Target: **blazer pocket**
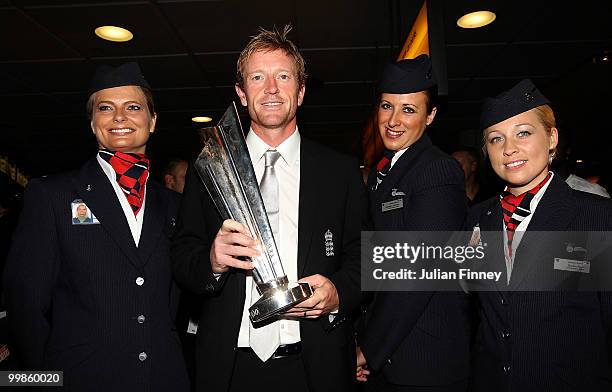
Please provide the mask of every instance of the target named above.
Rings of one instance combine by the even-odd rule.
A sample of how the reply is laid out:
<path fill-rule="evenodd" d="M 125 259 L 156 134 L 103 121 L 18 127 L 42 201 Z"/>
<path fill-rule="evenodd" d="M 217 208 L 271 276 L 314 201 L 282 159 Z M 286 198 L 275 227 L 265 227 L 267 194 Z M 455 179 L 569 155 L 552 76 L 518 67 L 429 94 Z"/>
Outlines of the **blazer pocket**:
<path fill-rule="evenodd" d="M 55 368 L 69 370 L 81 365 L 85 364 L 94 358 L 101 348 L 101 345 L 96 343 L 92 338 L 90 340 L 78 343 L 74 343 L 53 347 L 48 347 L 45 353 L 45 364 L 50 368 Z"/>

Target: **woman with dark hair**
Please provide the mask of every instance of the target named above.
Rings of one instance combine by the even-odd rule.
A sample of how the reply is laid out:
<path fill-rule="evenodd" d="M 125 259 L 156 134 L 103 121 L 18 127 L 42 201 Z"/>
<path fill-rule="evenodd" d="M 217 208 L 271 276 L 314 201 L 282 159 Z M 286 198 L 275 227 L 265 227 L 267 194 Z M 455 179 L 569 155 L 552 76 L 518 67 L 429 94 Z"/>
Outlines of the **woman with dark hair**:
<path fill-rule="evenodd" d="M 467 207 L 463 181 L 464 175 L 457 161 L 433 146 L 425 131 L 437 114 L 436 99 L 437 86 L 429 58 L 423 55 L 416 58 L 387 65 L 379 81 L 378 128 L 386 149 L 383 158 L 369 175 L 370 208 L 374 229 L 380 231 L 453 231 L 462 227 Z M 357 378 L 363 381 L 370 371 L 381 372 L 368 380 L 373 390 L 392 391 L 466 391 L 469 371 L 469 342 L 470 338 L 469 301 L 463 292 L 381 292 L 374 293 L 373 301 L 367 312 L 365 327 L 359 339 Z"/>
<path fill-rule="evenodd" d="M 147 141 L 155 128 L 156 118 L 150 89 L 137 64 L 129 63 L 116 68 L 100 67 L 94 77 L 87 109 L 99 148 L 98 153 L 77 171 L 31 180 L 25 192 L 25 203 L 8 260 L 4 278 L 7 308 L 15 350 L 25 370 L 62 370 L 65 391 L 187 391 L 189 386 L 178 337 L 173 325 L 172 283 L 169 256 L 169 235 L 175 220 L 177 196 L 149 179 L 149 161 L 145 154 Z M 73 211 L 80 207 L 90 211 L 88 224 L 72 220 Z"/>
<path fill-rule="evenodd" d="M 523 80 L 511 89 L 485 101 L 481 121 L 484 139 L 484 150 L 496 174 L 506 182 L 504 193 L 472 208 L 467 221 L 468 227 L 473 228 L 472 243 L 488 244 L 484 264 L 503 272 L 502 279 L 477 292 L 480 305 L 480 323 L 475 347 L 471 386 L 473 391 L 612 391 L 611 364 L 607 344 L 611 337 L 612 301 L 609 292 L 597 291 L 597 287 L 589 287 L 590 291 L 577 291 L 579 280 L 596 274 L 601 265 L 591 261 L 588 270 L 580 257 L 576 250 L 580 249 L 590 255 L 588 242 L 580 243 L 591 231 L 609 231 L 612 227 L 612 203 L 604 198 L 573 190 L 556 174 L 550 170 L 558 139 L 554 113 L 548 100 L 530 80 Z"/>

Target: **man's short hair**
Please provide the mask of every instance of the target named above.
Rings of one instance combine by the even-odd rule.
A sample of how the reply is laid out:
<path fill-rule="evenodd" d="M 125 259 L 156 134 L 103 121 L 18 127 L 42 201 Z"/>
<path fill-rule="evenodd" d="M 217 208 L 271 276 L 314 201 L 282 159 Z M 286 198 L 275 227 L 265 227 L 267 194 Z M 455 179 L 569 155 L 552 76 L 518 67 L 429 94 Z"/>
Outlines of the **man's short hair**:
<path fill-rule="evenodd" d="M 161 173 L 162 181 L 166 174 L 167 175 L 175 176 L 175 173 L 178 166 L 182 163 L 187 163 L 187 161 L 181 158 L 173 158 L 162 168 Z"/>
<path fill-rule="evenodd" d="M 458 152 L 466 152 L 471 158 L 472 162 L 477 162 L 475 163 L 480 164 L 480 159 L 481 159 L 480 155 L 476 149 L 472 147 L 468 146 L 461 146 L 461 147 L 454 150 L 453 153 Z"/>
<path fill-rule="evenodd" d="M 283 50 L 287 55 L 293 59 L 297 73 L 298 84 L 301 88 L 306 82 L 307 76 L 305 68 L 305 62 L 297 47 L 292 41 L 288 39 L 288 35 L 292 28 L 290 24 L 286 24 L 280 32 L 275 26 L 271 31 L 260 27 L 257 35 L 253 36 L 247 45 L 243 50 L 240 55 L 237 62 L 237 83 L 240 88 L 244 88 L 245 72 L 245 65 L 252 54 L 259 51 L 266 51 Z"/>

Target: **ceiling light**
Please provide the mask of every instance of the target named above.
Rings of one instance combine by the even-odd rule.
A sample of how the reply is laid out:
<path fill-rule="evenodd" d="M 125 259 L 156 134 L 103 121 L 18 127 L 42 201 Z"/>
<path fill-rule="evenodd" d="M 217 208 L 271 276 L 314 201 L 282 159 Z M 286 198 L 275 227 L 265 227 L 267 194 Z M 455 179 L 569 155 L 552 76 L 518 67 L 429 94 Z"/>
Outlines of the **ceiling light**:
<path fill-rule="evenodd" d="M 190 119 L 194 122 L 199 123 L 211 122 L 212 120 L 212 118 L 211 117 L 203 116 L 197 116 Z"/>
<path fill-rule="evenodd" d="M 128 30 L 120 27 L 114 26 L 102 26 L 95 29 L 95 34 L 99 37 L 105 40 L 116 42 L 125 42 L 129 41 L 133 38 L 133 34 Z"/>
<path fill-rule="evenodd" d="M 577 158 L 576 163 L 579 164 L 583 163 L 583 160 L 582 159 L 578 159 Z"/>
<path fill-rule="evenodd" d="M 487 25 L 493 22 L 496 18 L 495 13 L 488 11 L 476 11 L 464 15 L 457 20 L 457 26 L 468 29 L 475 28 L 479 28 Z"/>
<path fill-rule="evenodd" d="M 601 54 L 599 54 L 593 57 L 593 61 L 591 61 L 595 64 L 610 64 L 611 62 L 612 51 L 608 50 L 606 50 Z"/>

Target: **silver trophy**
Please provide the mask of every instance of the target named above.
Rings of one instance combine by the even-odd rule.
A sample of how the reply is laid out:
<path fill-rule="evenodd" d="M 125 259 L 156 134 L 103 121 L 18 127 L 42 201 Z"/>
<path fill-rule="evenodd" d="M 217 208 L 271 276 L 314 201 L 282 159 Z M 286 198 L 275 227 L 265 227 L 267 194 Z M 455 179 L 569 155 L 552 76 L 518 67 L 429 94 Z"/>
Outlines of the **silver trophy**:
<path fill-rule="evenodd" d="M 251 322 L 257 323 L 283 312 L 313 295 L 309 283 L 289 282 L 284 271 L 269 222 L 256 178 L 235 104 L 232 103 L 216 126 L 200 129 L 199 134 L 204 147 L 195 162 L 195 167 L 206 189 L 223 219 L 231 219 L 241 223 L 247 227 L 252 237 L 260 241 L 262 247 L 260 256 L 253 259 L 255 268 L 251 271 L 261 298 L 249 308 Z"/>

